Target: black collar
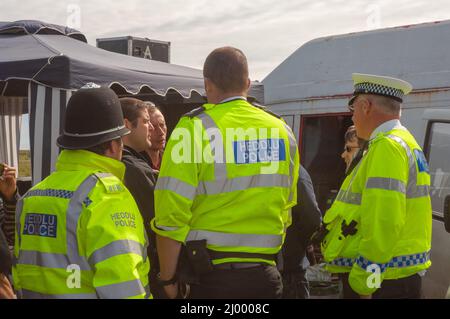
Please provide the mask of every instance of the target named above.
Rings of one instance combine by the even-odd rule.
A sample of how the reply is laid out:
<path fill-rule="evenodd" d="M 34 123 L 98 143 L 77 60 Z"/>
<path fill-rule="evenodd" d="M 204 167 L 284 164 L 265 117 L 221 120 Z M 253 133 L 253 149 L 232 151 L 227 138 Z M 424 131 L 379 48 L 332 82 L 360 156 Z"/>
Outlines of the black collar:
<path fill-rule="evenodd" d="M 123 150 L 123 154 L 131 155 L 132 156 L 145 161 L 145 158 L 138 152 L 132 148 L 128 146 L 124 145 Z"/>
<path fill-rule="evenodd" d="M 230 102 L 238 100 L 248 101 L 247 100 L 245 97 L 237 97 L 229 100 L 225 99 L 219 103 L 215 105 L 217 105 L 224 104 Z"/>

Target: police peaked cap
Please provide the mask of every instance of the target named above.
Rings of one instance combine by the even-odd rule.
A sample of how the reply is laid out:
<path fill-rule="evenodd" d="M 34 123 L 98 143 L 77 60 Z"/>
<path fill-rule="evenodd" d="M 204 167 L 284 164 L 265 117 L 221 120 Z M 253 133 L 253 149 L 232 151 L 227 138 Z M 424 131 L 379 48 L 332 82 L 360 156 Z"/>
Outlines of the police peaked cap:
<path fill-rule="evenodd" d="M 372 94 L 384 96 L 391 98 L 401 103 L 403 102 L 403 97 L 411 92 L 412 88 L 411 84 L 403 80 L 391 77 L 374 75 L 357 73 L 353 73 L 352 77 L 354 84 L 354 92 L 348 103 L 349 107 L 352 105 L 356 97 L 360 94 Z"/>

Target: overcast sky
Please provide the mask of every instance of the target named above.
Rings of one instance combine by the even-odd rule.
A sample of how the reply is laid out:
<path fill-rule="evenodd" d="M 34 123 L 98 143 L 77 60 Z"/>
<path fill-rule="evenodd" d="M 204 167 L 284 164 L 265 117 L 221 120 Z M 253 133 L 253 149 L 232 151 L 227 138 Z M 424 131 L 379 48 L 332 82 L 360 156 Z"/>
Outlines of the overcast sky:
<path fill-rule="evenodd" d="M 304 43 L 315 38 L 332 35 L 441 20 L 450 19 L 450 0 L 444 0 L 305 0 L 219 0 L 132 0 L 122 1 L 100 0 L 0 0 L 0 21 L 10 21 L 28 19 L 40 20 L 51 23 L 71 26 L 83 32 L 91 45 L 95 45 L 97 38 L 129 35 L 171 42 L 171 62 L 201 69 L 205 58 L 214 48 L 229 45 L 242 49 L 247 56 L 249 61 L 251 79 L 261 81 L 277 66 Z M 21 141 L 22 147 L 29 148 L 28 139 L 26 135 Z"/>
<path fill-rule="evenodd" d="M 231 45 L 242 49 L 249 59 L 251 80 L 262 80 L 279 64 L 304 43 L 318 37 L 381 28 L 440 20 L 450 19 L 450 0 L 444 0 L 316 0 L 248 0 L 244 1 L 230 0 L 131 0 L 124 1 L 98 0 L 41 0 L 37 1 L 23 0 L 0 0 L 0 21 L 11 21 L 23 19 L 34 19 L 62 25 L 74 25 L 86 35 L 90 44 L 95 45 L 95 38 L 130 35 L 171 42 L 171 62 L 197 68 L 201 68 L 205 58 L 212 49 L 226 45 Z"/>

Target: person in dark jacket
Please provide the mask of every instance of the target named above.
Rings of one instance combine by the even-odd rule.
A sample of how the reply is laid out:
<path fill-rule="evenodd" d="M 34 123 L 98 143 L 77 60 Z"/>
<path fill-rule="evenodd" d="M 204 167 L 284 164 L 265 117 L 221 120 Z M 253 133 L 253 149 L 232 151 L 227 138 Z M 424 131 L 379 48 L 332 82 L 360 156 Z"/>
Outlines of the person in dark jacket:
<path fill-rule="evenodd" d="M 149 240 L 148 253 L 151 267 L 149 275 L 150 290 L 154 298 L 162 298 L 164 295 L 156 279 L 156 275 L 159 271 L 159 264 L 157 255 L 155 234 L 151 229 L 150 222 L 154 215 L 154 189 L 156 182 L 156 175 L 153 169 L 149 165 L 141 153 L 151 145 L 150 136 L 154 129 L 151 123 L 148 111 L 148 107 L 151 102 L 146 102 L 133 98 L 120 98 L 125 125 L 131 132 L 129 135 L 123 137 L 124 147 L 122 157 L 122 161 L 126 167 L 124 182 L 134 198 L 142 215 Z"/>
<path fill-rule="evenodd" d="M 308 283 L 305 277 L 306 270 L 304 264 L 307 249 L 310 244 L 310 239 L 314 232 L 320 227 L 321 221 L 321 213 L 315 197 L 313 185 L 310 176 L 304 167 L 300 166 L 299 177 L 297 191 L 297 198 L 298 204 L 292 208 L 292 223 L 287 230 L 285 242 L 282 251 L 283 261 L 282 261 L 283 295 L 283 299 L 305 299 L 309 298 L 309 290 Z"/>
<path fill-rule="evenodd" d="M 5 164 L 1 164 L 0 181 L 0 299 L 10 299 L 15 298 L 15 296 L 8 278 L 11 274 L 11 270 L 12 266 L 11 261 L 11 256 L 9 246 L 14 246 L 15 226 L 15 208 L 18 196 L 16 182 L 16 169 Z"/>
<path fill-rule="evenodd" d="M 11 256 L 6 238 L 0 230 L 0 299 L 14 299 L 15 297 L 9 278 L 8 278 L 11 274 L 12 263 L 11 260 Z"/>
<path fill-rule="evenodd" d="M 17 187 L 16 182 L 16 168 L 8 166 L 7 164 L 1 164 L 2 171 L 0 173 L 0 231 L 3 232 L 9 246 L 14 246 L 15 226 L 15 211 L 16 203 L 18 199 Z"/>

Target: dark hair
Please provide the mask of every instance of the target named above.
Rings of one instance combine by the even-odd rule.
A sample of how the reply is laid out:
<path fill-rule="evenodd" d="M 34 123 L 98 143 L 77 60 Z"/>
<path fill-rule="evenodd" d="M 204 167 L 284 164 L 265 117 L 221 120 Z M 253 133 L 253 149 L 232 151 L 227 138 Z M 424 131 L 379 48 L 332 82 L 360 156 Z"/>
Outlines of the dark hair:
<path fill-rule="evenodd" d="M 351 125 L 347 130 L 344 136 L 344 141 L 347 142 L 348 142 L 356 138 L 357 138 L 357 136 L 356 129 L 354 125 Z"/>
<path fill-rule="evenodd" d="M 145 102 L 135 98 L 131 98 L 128 97 L 124 98 L 120 98 L 119 100 L 121 104 L 122 111 L 124 119 L 126 119 L 132 123 L 133 127 L 136 127 L 137 123 L 137 119 L 139 118 L 142 113 L 143 109 L 148 110 L 149 103 L 154 104 L 150 102 Z"/>
<path fill-rule="evenodd" d="M 213 82 L 219 89 L 225 93 L 238 91 L 246 89 L 249 74 L 247 60 L 243 52 L 237 48 L 229 47 L 222 47 L 211 52 L 206 59 L 203 70 L 203 76 Z"/>
<path fill-rule="evenodd" d="M 86 149 L 88 151 L 95 153 L 99 155 L 105 155 L 106 152 L 110 146 L 112 142 L 112 140 L 105 142 L 91 147 Z"/>

